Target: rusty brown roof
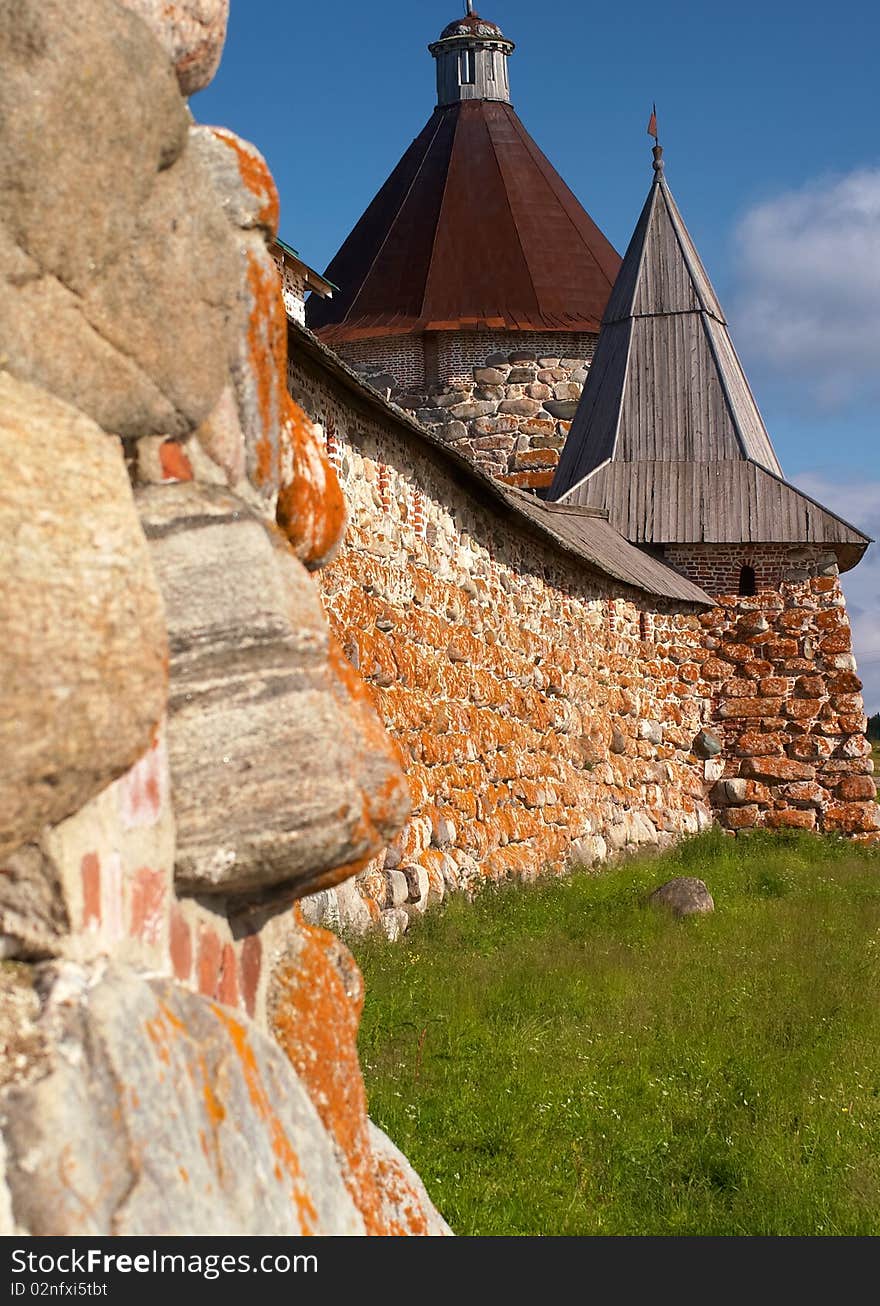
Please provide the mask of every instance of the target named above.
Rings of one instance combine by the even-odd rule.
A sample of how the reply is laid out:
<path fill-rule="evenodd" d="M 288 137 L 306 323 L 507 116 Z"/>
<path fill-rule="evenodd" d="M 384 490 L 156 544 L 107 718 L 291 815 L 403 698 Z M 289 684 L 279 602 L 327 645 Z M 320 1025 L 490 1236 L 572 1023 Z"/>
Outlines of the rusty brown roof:
<path fill-rule="evenodd" d="M 309 300 L 307 324 L 327 342 L 461 328 L 554 331 L 597 331 L 622 260 L 530 137 L 510 104 L 498 101 L 469 100 L 437 108 L 331 262 L 325 276 L 341 288 L 332 301 Z"/>

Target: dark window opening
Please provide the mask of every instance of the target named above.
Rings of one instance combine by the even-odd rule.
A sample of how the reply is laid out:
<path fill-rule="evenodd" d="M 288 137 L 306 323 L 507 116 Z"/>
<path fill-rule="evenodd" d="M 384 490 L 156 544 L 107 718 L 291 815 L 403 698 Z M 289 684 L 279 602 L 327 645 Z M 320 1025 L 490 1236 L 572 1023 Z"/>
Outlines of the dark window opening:
<path fill-rule="evenodd" d="M 739 584 L 738 592 L 740 596 L 754 596 L 756 593 L 756 578 L 755 569 L 749 565 L 743 565 L 740 571 Z"/>
<path fill-rule="evenodd" d="M 462 84 L 474 84 L 474 59 L 472 50 L 465 49 L 461 52 L 460 59 L 460 79 Z"/>

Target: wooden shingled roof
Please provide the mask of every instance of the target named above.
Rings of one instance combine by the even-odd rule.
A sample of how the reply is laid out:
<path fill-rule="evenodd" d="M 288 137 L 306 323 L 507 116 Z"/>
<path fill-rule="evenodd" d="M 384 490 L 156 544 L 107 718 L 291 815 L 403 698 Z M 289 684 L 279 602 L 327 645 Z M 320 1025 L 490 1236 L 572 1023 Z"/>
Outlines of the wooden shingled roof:
<path fill-rule="evenodd" d="M 608 302 L 593 363 L 549 495 L 549 499 L 607 509 L 611 523 L 633 543 L 754 542 L 824 543 L 837 549 L 843 567 L 855 565 L 870 539 L 787 483 L 731 339 L 721 306 L 666 182 L 658 148 L 653 183 Z"/>
<path fill-rule="evenodd" d="M 511 104 L 493 100 L 466 100 L 436 109 L 329 265 L 325 276 L 340 288 L 332 300 L 311 299 L 307 307 L 307 325 L 327 343 L 430 331 L 471 329 L 597 332 L 621 259 L 523 127 Z"/>

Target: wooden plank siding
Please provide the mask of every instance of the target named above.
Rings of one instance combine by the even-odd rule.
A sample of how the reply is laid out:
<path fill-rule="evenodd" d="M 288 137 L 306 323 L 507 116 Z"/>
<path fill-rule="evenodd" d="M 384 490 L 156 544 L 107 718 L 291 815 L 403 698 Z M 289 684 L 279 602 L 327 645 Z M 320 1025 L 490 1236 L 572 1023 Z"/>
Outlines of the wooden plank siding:
<path fill-rule="evenodd" d="M 648 226 L 645 238 L 645 252 L 631 310 L 634 316 L 700 312 L 701 306 L 690 271 L 683 257 L 664 198 L 663 187 L 655 187 L 656 199 L 651 221 Z"/>
<path fill-rule="evenodd" d="M 791 543 L 836 546 L 843 565 L 853 566 L 869 541 L 868 537 L 787 483 L 730 336 L 719 301 L 661 172 L 657 172 L 610 298 L 592 367 L 550 490 L 551 501 L 606 509 L 612 526 L 634 544 L 711 543 Z"/>
<path fill-rule="evenodd" d="M 549 496 L 555 500 L 568 497 L 573 487 L 609 458 L 625 461 L 721 461 L 750 458 L 780 476 L 781 468 L 735 350 L 720 305 L 665 181 L 657 174 L 610 298 L 592 367 Z M 620 348 L 627 326 L 630 331 L 628 350 Z"/>
<path fill-rule="evenodd" d="M 782 471 L 737 353 L 727 328 L 706 315 L 703 320 L 712 348 L 720 378 L 728 398 L 728 405 L 737 425 L 737 430 L 745 455 L 781 477 Z"/>
<path fill-rule="evenodd" d="M 762 542 L 836 544 L 850 544 L 864 548 L 870 538 L 774 474 L 748 460 L 719 461 L 644 461 L 633 463 L 609 461 L 576 487 L 564 502 L 608 510 L 610 523 L 631 542 L 641 544 Z"/>

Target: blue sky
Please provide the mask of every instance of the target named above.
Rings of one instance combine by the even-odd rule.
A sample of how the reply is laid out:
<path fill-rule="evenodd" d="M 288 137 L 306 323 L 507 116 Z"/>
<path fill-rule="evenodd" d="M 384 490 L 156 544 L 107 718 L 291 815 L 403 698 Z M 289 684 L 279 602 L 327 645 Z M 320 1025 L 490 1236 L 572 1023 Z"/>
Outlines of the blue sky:
<path fill-rule="evenodd" d="M 580 0 L 481 0 L 477 7 L 518 44 L 510 64 L 512 99 L 525 125 L 607 236 L 623 253 L 650 182 L 650 141 L 644 128 L 655 99 L 669 181 L 718 292 L 786 474 L 875 536 L 880 536 L 880 115 L 877 95 L 880 5 L 857 0 L 822 6 L 808 0 L 742 0 L 736 5 L 635 0 L 613 6 L 584 5 Z M 465 6 L 450 0 L 335 0 L 332 5 L 233 0 L 224 60 L 214 83 L 191 102 L 198 120 L 228 126 L 260 147 L 274 172 L 282 203 L 281 233 L 315 267 L 322 270 L 434 107 L 433 62 L 425 47 Z M 880 547 L 844 579 L 870 711 L 880 710 Z"/>

